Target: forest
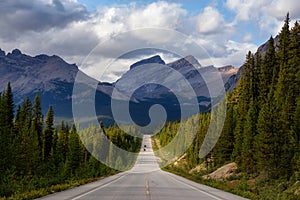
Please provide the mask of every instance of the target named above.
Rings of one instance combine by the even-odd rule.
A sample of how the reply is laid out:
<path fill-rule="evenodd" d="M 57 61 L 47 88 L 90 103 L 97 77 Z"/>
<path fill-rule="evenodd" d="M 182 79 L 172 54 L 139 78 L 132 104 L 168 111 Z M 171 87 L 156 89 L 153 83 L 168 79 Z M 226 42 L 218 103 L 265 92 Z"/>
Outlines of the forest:
<path fill-rule="evenodd" d="M 199 159 L 199 151 L 202 144 L 214 111 L 199 116 L 199 125 L 195 139 L 184 156 L 185 165 L 178 170 L 185 173 L 204 162 L 207 169 L 205 173 L 210 172 L 228 163 L 233 162 L 237 163 L 238 169 L 236 172 L 240 176 L 236 179 L 250 180 L 254 180 L 254 186 L 249 189 L 253 196 L 245 195 L 254 199 L 284 199 L 282 196 L 276 196 L 278 191 L 269 192 L 267 196 L 261 196 L 269 190 L 268 186 L 283 191 L 300 181 L 300 59 L 300 27 L 297 21 L 291 29 L 288 14 L 284 24 L 279 35 L 279 45 L 275 44 L 273 37 L 270 37 L 268 44 L 269 47 L 265 55 L 249 52 L 246 57 L 246 60 L 243 66 L 244 70 L 243 74 L 238 83 L 237 88 L 226 94 L 226 104 L 227 110 L 223 129 L 220 137 L 214 149 L 203 159 Z M 160 133 L 154 137 L 163 147 L 174 138 L 180 122 L 174 122 L 172 123 L 167 123 Z M 298 198 L 292 195 L 285 198 L 288 199 Z M 224 105 L 220 104 L 217 109 L 224 109 Z M 300 187 L 298 183 L 298 192 L 300 194 Z M 278 185 L 282 186 L 282 189 L 278 189 Z M 171 169 L 172 165 L 168 167 Z"/>
<path fill-rule="evenodd" d="M 208 113 L 199 114 L 188 119 L 184 123 L 184 132 L 188 133 L 198 123 L 195 137 L 184 155 L 185 164 L 180 168 L 179 173 L 184 173 L 205 162 L 206 173 L 211 172 L 227 163 L 236 162 L 238 167 L 235 179 L 240 181 L 239 189 L 244 191 L 243 195 L 253 199 L 296 199 L 300 196 L 286 193 L 283 197 L 281 193 L 299 182 L 300 178 L 300 59 L 300 26 L 297 21 L 291 29 L 288 14 L 279 35 L 278 45 L 271 36 L 268 42 L 269 47 L 265 55 L 249 52 L 246 56 L 246 60 L 243 66 L 244 71 L 236 88 L 226 94 L 226 101 Z M 74 124 L 69 124 L 63 121 L 59 125 L 55 124 L 55 114 L 51 105 L 45 118 L 41 110 L 41 102 L 37 94 L 33 102 L 28 97 L 19 105 L 14 104 L 12 88 L 8 82 L 7 89 L 0 94 L 0 198 L 9 197 L 14 200 L 18 198 L 13 195 L 24 194 L 21 199 L 28 199 L 40 196 L 39 192 L 31 196 L 26 193 L 61 184 L 68 184 L 74 181 L 105 176 L 118 172 L 98 161 L 101 156 L 101 151 L 98 147 L 105 146 L 108 151 L 106 161 L 117 168 L 130 168 L 133 160 L 114 155 L 113 144 L 130 152 L 138 152 L 141 144 L 141 139 L 127 134 L 115 126 L 105 128 L 103 123 L 99 123 L 98 127 L 94 125 L 78 131 Z M 215 147 L 205 158 L 199 158 L 199 151 L 203 142 L 213 115 L 218 109 L 223 110 L 226 104 L 226 117 L 221 135 Z M 167 145 L 175 138 L 180 122 L 167 122 L 161 131 L 153 137 L 162 147 Z M 177 138 L 174 144 L 185 144 L 172 150 L 174 155 L 182 151 L 192 138 L 187 134 Z M 103 133 L 112 143 L 103 143 L 104 139 L 99 133 Z M 165 168 L 174 171 L 174 164 Z M 218 117 L 214 123 L 218 123 Z"/>
<path fill-rule="evenodd" d="M 112 141 L 108 145 L 114 144 L 121 148 L 125 149 L 132 152 L 138 152 L 141 144 L 141 139 L 126 134 L 121 130 L 115 126 L 107 128 L 100 122 L 98 127 L 91 126 L 82 130 L 77 130 L 74 124 L 69 126 L 66 122 L 62 121 L 59 126 L 55 124 L 53 108 L 50 106 L 45 119 L 42 113 L 40 97 L 36 95 L 33 104 L 29 98 L 26 98 L 21 105 L 18 105 L 14 115 L 15 105 L 13 99 L 13 93 L 9 82 L 7 88 L 0 96 L 0 183 L 0 197 L 10 197 L 10 199 L 30 199 L 67 188 L 72 186 L 95 180 L 100 177 L 107 176 L 118 172 L 117 171 L 104 165 L 93 156 L 82 143 L 82 139 L 89 137 L 92 132 L 98 134 L 102 132 Z M 90 144 L 84 144 L 90 146 L 97 151 L 96 145 L 103 146 L 99 140 L 100 137 L 96 137 L 91 140 L 89 140 Z M 109 152 L 107 157 L 114 158 L 113 152 Z M 117 165 L 122 165 L 122 161 L 119 157 Z M 52 188 L 49 186 L 56 186 Z"/>

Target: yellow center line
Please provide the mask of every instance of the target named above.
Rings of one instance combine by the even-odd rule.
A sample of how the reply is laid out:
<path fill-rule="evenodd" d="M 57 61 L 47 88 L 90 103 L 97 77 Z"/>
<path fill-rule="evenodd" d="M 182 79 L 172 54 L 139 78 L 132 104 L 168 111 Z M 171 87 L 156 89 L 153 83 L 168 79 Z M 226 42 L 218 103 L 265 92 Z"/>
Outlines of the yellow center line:
<path fill-rule="evenodd" d="M 148 172 L 146 175 L 146 192 L 147 198 L 148 200 L 150 195 L 149 188 L 149 183 Z"/>

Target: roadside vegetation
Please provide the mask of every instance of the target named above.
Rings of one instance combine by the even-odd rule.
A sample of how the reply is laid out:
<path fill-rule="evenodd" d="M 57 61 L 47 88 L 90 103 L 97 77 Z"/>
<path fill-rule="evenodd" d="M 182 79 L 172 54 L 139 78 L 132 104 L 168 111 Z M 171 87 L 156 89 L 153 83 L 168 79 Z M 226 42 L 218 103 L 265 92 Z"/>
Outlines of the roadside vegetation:
<path fill-rule="evenodd" d="M 297 21 L 291 29 L 289 22 L 289 15 L 287 15 L 284 25 L 281 30 L 277 46 L 271 36 L 268 42 L 269 47 L 265 55 L 248 53 L 243 67 L 244 71 L 236 89 L 226 95 L 227 112 L 222 133 L 214 149 L 204 158 L 199 159 L 199 152 L 211 121 L 211 117 L 217 109 L 222 109 L 223 103 L 209 113 L 200 114 L 197 134 L 192 144 L 183 156 L 164 169 L 203 183 L 253 199 L 300 199 L 300 94 L 300 26 Z M 155 148 L 168 144 L 175 136 L 180 122 L 167 123 L 160 133 L 153 138 Z M 232 175 L 222 180 L 217 180 L 203 177 L 228 163 L 237 163 L 237 168 L 233 171 Z M 218 124 L 219 118 L 212 122 Z"/>
<path fill-rule="evenodd" d="M 28 97 L 18 106 L 14 115 L 15 105 L 13 99 L 13 94 L 9 82 L 7 88 L 0 96 L 0 199 L 33 199 L 51 193 L 63 190 L 93 181 L 103 177 L 117 173 L 117 171 L 106 166 L 97 160 L 86 148 L 83 144 L 81 139 L 91 136 L 91 130 L 95 134 L 99 133 L 105 130 L 105 137 L 109 138 L 111 142 L 108 145 L 114 144 L 129 151 L 138 152 L 141 144 L 141 139 L 126 134 L 121 130 L 115 126 L 106 129 L 101 122 L 97 128 L 91 126 L 80 131 L 81 140 L 74 125 L 70 125 L 62 121 L 59 126 L 54 126 L 54 113 L 51 105 L 45 118 L 44 117 L 41 110 L 41 102 L 38 94 L 35 98 L 33 104 Z M 97 150 L 97 145 L 102 146 L 98 136 L 84 144 L 91 146 L 91 149 Z M 114 152 L 108 152 L 109 158 L 114 158 Z M 119 165 L 122 165 L 122 159 L 117 159 Z"/>

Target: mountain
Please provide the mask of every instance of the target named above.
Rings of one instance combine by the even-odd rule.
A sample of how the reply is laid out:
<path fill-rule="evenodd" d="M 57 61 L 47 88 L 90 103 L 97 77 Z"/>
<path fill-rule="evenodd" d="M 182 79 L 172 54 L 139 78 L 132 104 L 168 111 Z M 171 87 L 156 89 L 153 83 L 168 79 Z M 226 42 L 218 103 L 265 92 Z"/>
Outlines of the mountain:
<path fill-rule="evenodd" d="M 168 114 L 167 120 L 176 120 L 180 118 L 180 109 L 178 100 L 174 93 L 177 92 L 185 102 L 185 106 L 188 106 L 190 96 L 189 89 L 180 84 L 178 76 L 182 76 L 191 85 L 197 96 L 200 110 L 205 111 L 209 109 L 211 100 L 206 83 L 214 84 L 216 80 L 215 75 L 219 71 L 225 84 L 226 90 L 230 90 L 234 86 L 236 77 L 237 69 L 231 66 L 227 66 L 220 68 L 216 68 L 212 66 L 205 67 L 201 67 L 197 60 L 191 55 L 168 64 L 165 63 L 160 56 L 157 55 L 132 64 L 129 69 L 120 79 L 113 83 L 98 83 L 95 94 L 95 108 L 97 116 L 101 116 L 101 120 L 109 124 L 113 123 L 111 107 L 111 99 L 114 90 L 117 91 L 113 98 L 118 101 L 120 105 L 127 104 L 126 98 L 130 103 L 130 113 L 134 121 L 142 125 L 146 125 L 150 120 L 148 113 L 149 108 L 155 104 L 160 104 L 164 106 Z M 55 55 L 51 56 L 45 55 L 30 56 L 23 54 L 20 50 L 16 49 L 7 54 L 0 49 L 0 91 L 4 90 L 9 80 L 13 89 L 16 104 L 21 103 L 27 96 L 33 99 L 38 92 L 42 101 L 42 109 L 45 114 L 50 104 L 53 105 L 56 116 L 63 118 L 72 118 L 72 96 L 74 83 L 77 73 L 83 74 L 85 78 L 82 82 L 96 81 L 79 71 L 78 67 L 74 64 L 69 64 L 59 57 Z M 213 87 L 213 99 L 221 94 L 221 87 Z M 138 88 L 134 88 L 144 80 L 148 80 L 151 84 L 145 84 Z M 79 96 L 73 98 L 84 98 L 87 93 L 82 92 Z M 174 69 L 166 73 L 159 68 L 168 69 Z M 134 92 L 128 92 L 134 90 Z"/>
<path fill-rule="evenodd" d="M 268 41 L 263 44 L 259 46 L 255 54 L 254 53 L 254 57 L 256 57 L 256 55 L 260 55 L 263 59 L 266 53 L 269 48 L 269 43 Z M 234 86 L 231 88 L 235 88 L 240 77 L 241 77 L 245 70 L 243 64 L 239 69 L 236 75 L 236 77 L 233 81 L 231 85 Z M 279 48 L 278 49 L 279 45 L 279 36 L 277 35 L 274 39 L 274 43 L 275 51 L 278 52 Z"/>
<path fill-rule="evenodd" d="M 135 63 L 130 66 L 130 70 L 131 70 L 136 67 L 139 66 L 146 64 L 155 63 L 164 65 L 165 63 L 161 58 L 159 55 L 157 55 L 146 59 L 144 59 Z"/>
<path fill-rule="evenodd" d="M 191 91 L 195 92 L 199 105 L 200 112 L 210 110 L 211 100 L 223 94 L 222 91 L 222 87 L 224 92 L 224 81 L 226 89 L 231 89 L 233 86 L 236 73 L 237 69 L 231 66 L 227 66 L 220 68 L 216 68 L 212 66 L 202 67 L 194 57 L 190 55 L 189 56 L 182 58 L 171 63 L 165 64 L 159 56 L 155 56 L 135 63 L 122 77 L 113 84 L 118 92 L 119 94 L 131 97 L 132 104 L 131 105 L 133 114 L 130 116 L 137 121 L 143 116 L 143 119 L 140 124 L 145 125 L 150 122 L 150 118 L 148 116 L 148 110 L 152 105 L 159 104 L 163 106 L 168 114 L 167 119 L 171 121 L 179 119 L 183 113 L 181 111 L 178 98 L 184 103 L 181 104 L 182 109 L 189 110 L 189 114 L 194 114 L 198 111 L 193 110 L 192 98 L 193 94 Z M 219 74 L 221 74 L 220 81 L 219 79 L 220 84 L 217 84 L 218 80 L 217 78 Z M 180 80 L 182 78 L 187 81 L 187 84 Z M 123 99 L 117 95 L 113 98 Z M 211 86 L 209 92 L 207 85 Z"/>
<path fill-rule="evenodd" d="M 232 84 L 230 80 L 234 77 L 238 69 L 237 69 L 232 66 L 227 66 L 220 68 L 216 68 L 212 66 L 205 67 L 201 67 L 199 63 L 193 56 L 189 55 L 189 56 L 182 58 L 171 63 L 167 64 L 158 56 L 156 56 L 143 60 L 131 65 L 130 70 L 125 73 L 116 83 L 123 82 L 122 88 L 124 88 L 121 94 L 126 94 L 126 91 L 130 90 L 138 85 L 142 83 L 146 80 L 153 83 L 160 83 L 162 86 L 156 85 L 147 85 L 139 88 L 139 92 L 133 95 L 134 99 L 140 102 L 149 99 L 156 99 L 160 98 L 165 95 L 166 92 L 163 86 L 169 85 L 174 86 L 178 85 L 178 87 L 174 87 L 179 91 L 177 92 L 181 92 L 186 89 L 177 84 L 178 80 L 178 75 L 169 71 L 165 73 L 163 69 L 159 69 L 159 65 L 172 68 L 181 74 L 189 83 L 195 91 L 197 96 L 210 97 L 208 90 L 206 86 L 207 84 L 202 77 L 206 77 L 206 81 L 211 82 L 216 82 L 216 73 L 220 73 L 224 82 L 228 85 L 227 89 L 231 88 Z M 213 88 L 220 92 L 223 88 Z M 137 66 L 141 66 L 139 70 L 133 67 Z M 163 70 L 160 72 L 157 70 Z M 131 78 L 133 77 L 139 77 L 137 78 Z"/>
<path fill-rule="evenodd" d="M 51 56 L 45 55 L 40 55 L 33 57 L 23 54 L 20 50 L 16 49 L 6 55 L 4 51 L 0 50 L 0 91 L 3 91 L 6 87 L 7 84 L 10 80 L 13 90 L 15 103 L 20 104 L 28 96 L 32 101 L 37 92 L 40 95 L 42 103 L 42 109 L 44 113 L 46 113 L 50 105 L 53 105 L 56 116 L 63 118 L 72 118 L 72 99 L 73 87 L 76 75 L 80 69 L 74 64 L 69 64 L 59 57 L 55 55 Z M 102 96 L 103 102 L 107 104 L 110 102 L 109 96 L 97 90 L 98 96 Z"/>
<path fill-rule="evenodd" d="M 38 92 L 41 96 L 43 105 L 43 111 L 46 112 L 48 105 L 52 103 L 58 115 L 63 115 L 66 111 L 71 109 L 70 102 L 72 94 L 72 87 L 78 70 L 78 66 L 68 64 L 58 56 L 54 56 L 40 55 L 33 57 L 23 54 L 19 50 L 16 49 L 6 55 L 3 51 L 0 55 L 0 72 L 1 76 L 0 83 L 1 92 L 10 80 L 14 93 L 15 101 L 18 105 L 27 96 L 32 99 Z M 67 112 L 69 117 L 71 112 Z"/>
<path fill-rule="evenodd" d="M 266 53 L 269 48 L 269 43 L 268 41 L 266 42 L 260 46 L 259 47 L 257 50 L 256 54 L 260 54 L 263 59 Z M 275 51 L 278 52 L 279 48 L 278 50 L 279 42 L 279 36 L 277 35 L 274 39 L 274 43 Z"/>

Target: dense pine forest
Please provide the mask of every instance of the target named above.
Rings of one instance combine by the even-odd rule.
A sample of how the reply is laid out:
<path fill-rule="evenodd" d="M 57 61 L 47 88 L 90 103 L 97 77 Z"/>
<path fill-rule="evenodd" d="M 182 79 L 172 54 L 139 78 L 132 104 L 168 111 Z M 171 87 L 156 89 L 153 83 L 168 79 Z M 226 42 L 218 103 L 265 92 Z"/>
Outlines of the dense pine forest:
<path fill-rule="evenodd" d="M 300 68 L 300 26 L 297 21 L 291 29 L 288 14 L 276 43 L 273 37 L 269 39 L 267 52 L 263 54 L 249 52 L 246 56 L 246 60 L 243 66 L 243 73 L 236 88 L 226 94 L 226 102 L 215 108 L 210 113 L 200 114 L 185 120 L 184 131 L 189 132 L 199 122 L 196 136 L 182 158 L 178 161 L 179 165 L 172 164 L 165 168 L 185 176 L 191 170 L 200 165 L 205 165 L 203 171 L 191 174 L 202 181 L 202 175 L 212 172 L 225 164 L 235 162 L 238 167 L 235 171 L 234 176 L 222 183 L 224 185 L 233 180 L 239 194 L 254 199 L 299 199 L 300 191 Z M 139 152 L 141 140 L 125 133 L 115 126 L 107 128 L 101 122 L 98 127 L 92 126 L 78 131 L 74 125 L 61 121 L 60 125 L 55 124 L 55 114 L 51 105 L 45 118 L 41 109 L 42 102 L 37 94 L 33 102 L 28 97 L 19 105 L 14 104 L 12 88 L 8 82 L 7 89 L 0 94 L 0 198 L 9 197 L 13 199 L 28 199 L 36 197 L 72 186 L 71 182 L 84 180 L 88 181 L 117 172 L 98 161 L 86 148 L 82 142 L 90 142 L 89 138 L 94 137 L 89 145 L 91 149 L 95 149 L 95 154 L 99 153 L 97 146 L 103 146 L 101 142 L 103 138 L 95 133 L 102 131 L 111 142 L 125 150 L 132 152 Z M 199 159 L 199 152 L 211 121 L 211 117 L 217 109 L 223 110 L 225 103 L 227 111 L 224 126 L 220 137 L 214 149 L 204 158 Z M 167 122 L 161 131 L 153 137 L 155 147 L 166 146 L 176 135 L 180 122 Z M 115 166 L 126 164 L 124 158 L 115 156 L 111 145 L 104 149 L 109 151 L 108 162 Z M 190 135 L 186 134 L 176 139 L 188 143 Z M 182 150 L 180 145 L 170 153 L 175 155 Z M 66 184 L 65 188 L 58 186 L 55 190 L 52 186 Z M 48 188 L 45 192 L 39 193 L 44 188 Z M 37 191 L 32 195 L 28 195 L 32 191 Z"/>
<path fill-rule="evenodd" d="M 289 23 L 289 15 L 287 15 L 284 25 L 279 35 L 279 46 L 275 44 L 273 37 L 269 38 L 268 45 L 269 47 L 265 55 L 256 54 L 249 52 L 243 65 L 244 71 L 236 89 L 226 95 L 227 113 L 222 133 L 212 152 L 202 159 L 199 158 L 199 151 L 209 125 L 212 113 L 200 114 L 200 123 L 195 140 L 186 153 L 181 161 L 183 165 L 179 167 L 180 173 L 185 173 L 192 169 L 198 165 L 205 163 L 206 170 L 203 174 L 211 172 L 227 163 L 233 162 L 237 163 L 238 168 L 235 173 L 238 175 L 237 179 L 244 179 L 244 186 L 248 184 L 247 180 L 252 180 L 249 185 L 249 190 L 252 195 L 245 195 L 254 199 L 299 199 L 300 191 L 300 111 L 300 26 L 297 21 L 291 29 Z M 163 129 L 155 138 L 163 146 L 167 144 L 171 141 L 179 126 L 178 123 L 167 123 Z M 297 187 L 296 188 L 297 197 L 293 195 L 280 196 L 280 193 L 293 186 Z M 269 188 L 274 188 L 274 191 L 268 192 Z M 175 168 L 175 165 L 171 165 L 169 169 Z M 221 105 L 216 109 L 221 109 Z M 248 190 L 241 186 L 243 190 Z"/>
<path fill-rule="evenodd" d="M 28 199 L 49 193 L 94 180 L 98 177 L 105 176 L 116 173 L 116 171 L 104 165 L 91 155 L 82 143 L 74 125 L 69 125 L 62 120 L 59 126 L 54 124 L 54 113 L 51 105 L 45 118 L 45 120 L 41 110 L 41 101 L 37 94 L 32 104 L 30 99 L 26 98 L 21 105 L 18 105 L 14 114 L 15 105 L 14 105 L 12 89 L 9 82 L 7 88 L 0 96 L 0 180 L 0 197 L 8 197 L 12 195 L 12 199 Z M 141 140 L 126 134 L 115 126 L 105 129 L 102 122 L 97 130 L 97 132 L 105 130 L 105 134 L 109 138 L 111 142 L 124 149 L 134 152 L 138 151 L 141 144 Z M 86 134 L 90 132 L 91 127 L 83 130 Z M 98 140 L 93 143 L 101 146 L 101 145 Z M 40 189 L 45 188 L 45 191 Z M 30 191 L 33 191 L 31 196 Z M 61 186 L 58 184 L 65 184 Z"/>

